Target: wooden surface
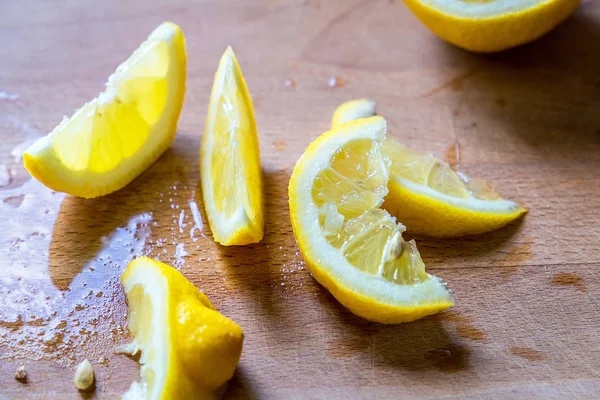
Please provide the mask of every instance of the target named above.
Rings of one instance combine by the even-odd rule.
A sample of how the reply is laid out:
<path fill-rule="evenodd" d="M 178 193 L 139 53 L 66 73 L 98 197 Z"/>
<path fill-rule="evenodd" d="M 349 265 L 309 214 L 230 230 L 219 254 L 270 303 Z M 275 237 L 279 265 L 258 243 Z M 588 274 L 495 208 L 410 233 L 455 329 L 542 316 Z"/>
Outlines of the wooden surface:
<path fill-rule="evenodd" d="M 70 0 L 16 2 L 3 0 L 0 9 L 0 161 L 16 174 L 9 186 L 1 188 L 0 273 L 0 398 L 80 398 L 71 381 L 76 363 L 87 357 L 93 363 L 97 378 L 96 390 L 85 398 L 116 398 L 139 373 L 136 361 L 112 354 L 114 346 L 127 341 L 124 297 L 117 277 L 133 254 L 147 254 L 180 266 L 182 272 L 208 295 L 219 310 L 242 325 L 246 338 L 240 366 L 225 392 L 225 398 L 544 398 L 579 399 L 600 397 L 600 249 L 600 3 L 587 0 L 571 19 L 537 42 L 498 55 L 479 56 L 453 48 L 431 35 L 399 1 L 216 1 L 121 1 L 85 2 Z M 488 235 L 452 240 L 416 239 L 429 271 L 447 281 L 457 300 L 451 311 L 406 325 L 385 326 L 363 321 L 345 310 L 306 272 L 288 220 L 287 185 L 291 167 L 308 144 L 328 127 L 332 112 L 341 101 L 364 96 L 377 100 L 379 113 L 388 118 L 391 133 L 408 145 L 444 156 L 470 175 L 491 180 L 503 195 L 530 208 L 525 220 Z M 102 90 L 106 78 L 163 19 L 179 22 L 187 36 L 189 59 L 188 92 L 175 144 L 158 162 L 125 189 L 105 197 L 88 201 L 52 193 L 29 179 L 16 156 L 18 145 L 51 130 L 60 120 Z M 190 236 L 191 220 L 188 201 L 200 201 L 198 152 L 212 79 L 222 51 L 233 44 L 253 96 L 259 128 L 266 187 L 267 224 L 264 242 L 243 248 L 222 248 L 213 242 L 208 231 L 195 242 Z M 18 383 L 12 376 L 22 363 L 30 374 L 27 383 Z M 176 245 L 182 243 L 189 256 L 176 260 Z M 328 87 L 329 77 L 337 77 L 344 85 Z M 183 209 L 185 227 L 181 233 L 178 221 Z"/>

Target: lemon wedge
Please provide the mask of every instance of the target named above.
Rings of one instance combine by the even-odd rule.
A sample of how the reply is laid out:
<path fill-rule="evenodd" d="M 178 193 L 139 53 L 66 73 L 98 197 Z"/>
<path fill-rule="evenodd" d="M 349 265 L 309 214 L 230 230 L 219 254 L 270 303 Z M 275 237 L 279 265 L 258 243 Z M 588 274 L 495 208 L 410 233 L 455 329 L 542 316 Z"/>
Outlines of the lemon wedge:
<path fill-rule="evenodd" d="M 443 39 L 460 47 L 471 51 L 487 53 L 499 51 L 523 44 L 538 38 L 552 29 L 569 16 L 580 5 L 580 0 L 405 0 L 405 4 L 431 31 Z"/>
<path fill-rule="evenodd" d="M 201 181 L 205 209 L 215 241 L 223 245 L 244 245 L 258 242 L 263 238 L 264 221 L 263 188 L 258 137 L 252 102 L 238 62 L 232 49 L 228 47 L 222 57 L 214 79 L 200 155 Z"/>
<path fill-rule="evenodd" d="M 134 354 L 141 350 L 141 381 L 133 382 L 123 398 L 127 400 L 140 399 L 197 399 L 212 398 L 215 391 L 232 377 L 242 352 L 243 332 L 239 325 L 217 312 L 206 296 L 202 293 L 178 271 L 167 265 L 145 257 L 141 257 L 131 261 L 121 277 L 129 308 L 128 327 L 134 342 L 116 351 Z"/>
<path fill-rule="evenodd" d="M 186 53 L 183 33 L 177 25 L 167 22 L 157 27 L 139 47 L 109 78 L 104 92 L 81 108 L 70 118 L 65 118 L 51 133 L 32 144 L 24 153 L 24 164 L 31 175 L 53 190 L 65 192 L 80 197 L 91 198 L 107 194 L 122 188 L 135 178 L 157 159 L 171 144 L 175 136 L 177 123 L 184 99 L 186 74 Z"/>
<path fill-rule="evenodd" d="M 449 165 L 435 156 L 411 150 L 389 138 L 385 143 L 386 152 L 393 162 L 390 170 L 391 178 L 388 184 L 389 193 L 385 200 L 384 207 L 403 222 L 411 232 L 437 237 L 454 237 L 479 234 L 498 229 L 526 214 L 527 210 L 512 201 L 502 199 L 487 182 L 479 179 L 470 179 L 467 175 L 453 171 Z"/>
<path fill-rule="evenodd" d="M 480 179 L 472 179 L 462 173 L 454 171 L 447 163 L 432 155 L 414 151 L 388 137 L 384 143 L 384 151 L 391 161 L 390 178 L 388 185 L 389 193 L 385 199 L 384 208 L 398 218 L 407 228 L 409 232 L 438 237 L 454 237 L 484 233 L 500 228 L 522 216 L 527 210 L 515 203 L 501 198 L 489 183 Z M 334 112 L 333 127 L 337 127 L 335 115 L 345 114 L 345 121 L 369 116 L 368 109 L 374 114 L 375 102 L 365 99 L 345 102 Z"/>
<path fill-rule="evenodd" d="M 405 227 L 380 207 L 387 192 L 390 162 L 383 150 L 386 131 L 386 121 L 380 117 L 370 117 L 343 124 L 322 135 L 310 145 L 295 166 L 289 185 L 289 200 L 292 225 L 300 249 L 312 274 L 324 286 L 346 307 L 355 314 L 369 320 L 384 323 L 408 322 L 450 307 L 453 303 L 452 297 L 441 280 L 427 273 L 414 241 L 407 242 L 401 237 Z"/>

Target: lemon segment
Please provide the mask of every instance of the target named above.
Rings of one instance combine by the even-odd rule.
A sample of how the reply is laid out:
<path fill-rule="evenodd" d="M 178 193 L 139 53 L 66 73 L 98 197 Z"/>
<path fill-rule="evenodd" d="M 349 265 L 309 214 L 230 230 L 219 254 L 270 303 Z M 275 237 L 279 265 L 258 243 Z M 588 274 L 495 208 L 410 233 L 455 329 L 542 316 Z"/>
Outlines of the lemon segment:
<path fill-rule="evenodd" d="M 258 137 L 252 102 L 241 71 L 233 50 L 229 47 L 222 56 L 214 81 L 200 155 L 202 188 L 205 207 L 214 239 L 222 245 L 242 245 L 259 242 L 263 238 L 264 220 L 263 188 Z"/>
<path fill-rule="evenodd" d="M 541 36 L 551 30 L 570 15 L 580 5 L 580 0 L 489 0 L 485 1 L 477 0 L 405 0 L 405 4 L 430 30 L 441 38 L 459 47 L 476 52 L 489 53 L 503 50 L 529 42 Z"/>
<path fill-rule="evenodd" d="M 390 177 L 387 187 L 388 191 L 383 207 L 405 224 L 409 232 L 440 237 L 453 237 L 485 233 L 502 227 L 525 214 L 527 210 L 515 203 L 501 198 L 489 183 L 483 180 L 470 178 L 464 174 L 455 171 L 445 162 L 432 155 L 412 150 L 388 137 L 384 141 L 383 150 L 391 162 L 389 171 Z M 345 102 L 336 109 L 332 123 L 334 129 L 351 118 L 360 119 L 375 113 L 375 103 L 369 100 L 367 108 L 364 99 Z M 343 114 L 345 118 L 336 117 Z"/>
<path fill-rule="evenodd" d="M 386 129 L 385 121 L 380 117 L 371 117 L 343 124 L 322 135 L 309 146 L 296 165 L 289 184 L 289 197 L 292 226 L 300 249 L 313 276 L 352 312 L 368 320 L 385 323 L 408 322 L 450 307 L 454 303 L 450 294 L 440 279 L 426 273 L 425 268 L 414 242 L 405 242 L 402 237 L 404 226 L 380 207 L 387 192 L 390 161 L 383 151 Z"/>
<path fill-rule="evenodd" d="M 139 175 L 161 155 L 171 144 L 175 136 L 177 123 L 184 99 L 186 74 L 186 52 L 184 34 L 176 24 L 165 22 L 155 29 L 148 38 L 109 78 L 104 92 L 75 112 L 71 118 L 65 118 L 50 134 L 34 143 L 24 154 L 24 165 L 34 177 L 52 189 L 87 198 L 101 196 L 122 188 Z"/>
<path fill-rule="evenodd" d="M 212 398 L 216 390 L 232 377 L 241 355 L 243 339 L 242 328 L 216 311 L 207 297 L 195 287 L 178 271 L 167 265 L 145 257 L 140 257 L 130 263 L 121 277 L 129 308 L 128 325 L 133 341 L 128 347 L 133 353 L 141 350 L 140 365 L 140 382 L 133 382 L 123 399 L 151 399 Z"/>

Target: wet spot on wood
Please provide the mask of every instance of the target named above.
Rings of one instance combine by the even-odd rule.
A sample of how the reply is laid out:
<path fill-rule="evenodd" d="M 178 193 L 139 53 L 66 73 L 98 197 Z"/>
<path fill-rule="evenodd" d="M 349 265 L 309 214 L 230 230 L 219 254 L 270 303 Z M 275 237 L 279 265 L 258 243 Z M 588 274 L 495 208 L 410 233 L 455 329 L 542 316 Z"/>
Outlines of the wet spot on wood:
<path fill-rule="evenodd" d="M 426 356 L 428 360 L 437 368 L 441 371 L 450 373 L 457 372 L 466 368 L 467 368 L 466 353 L 463 349 L 453 346 L 448 346 L 450 347 L 439 348 L 429 351 Z"/>
<path fill-rule="evenodd" d="M 505 266 L 503 267 L 502 268 L 502 277 L 507 278 L 511 277 L 514 274 L 518 271 L 518 268 L 515 266 Z"/>
<path fill-rule="evenodd" d="M 7 204 L 16 208 L 20 206 L 23 201 L 25 196 L 24 195 L 21 195 L 17 196 L 13 196 L 5 198 L 3 201 Z"/>
<path fill-rule="evenodd" d="M 533 254 L 531 250 L 531 242 L 527 241 L 527 242 L 516 244 L 508 249 L 508 253 L 504 260 L 505 265 L 502 269 L 502 276 L 507 278 L 517 272 L 517 267 L 522 265 L 533 257 Z"/>
<path fill-rule="evenodd" d="M 457 92 L 463 90 L 463 83 L 462 79 L 458 78 L 453 80 L 452 80 L 450 85 L 452 90 Z"/>
<path fill-rule="evenodd" d="M 454 168 L 455 168 L 460 164 L 461 160 L 461 153 L 462 149 L 459 142 L 455 141 L 445 149 L 444 158 L 447 163 Z"/>
<path fill-rule="evenodd" d="M 470 324 L 464 323 L 456 326 L 456 331 L 458 335 L 464 338 L 476 341 L 486 341 L 485 333 L 479 329 Z"/>
<path fill-rule="evenodd" d="M 354 356 L 358 353 L 368 350 L 368 343 L 365 338 L 357 337 L 350 337 L 348 338 L 344 338 L 333 340 L 328 342 L 329 348 L 327 355 L 333 358 L 350 358 Z"/>
<path fill-rule="evenodd" d="M 507 106 L 507 100 L 505 99 L 497 99 L 496 102 L 499 107 L 504 108 Z"/>
<path fill-rule="evenodd" d="M 284 150 L 286 147 L 286 142 L 282 140 L 278 140 L 274 142 L 273 143 L 273 147 L 276 151 L 280 152 Z"/>
<path fill-rule="evenodd" d="M 538 362 L 544 360 L 545 356 L 540 352 L 527 347 L 512 347 L 509 352 L 514 355 L 525 359 L 534 362 Z"/>
<path fill-rule="evenodd" d="M 442 318 L 445 320 L 455 322 L 456 324 L 456 332 L 460 337 L 476 341 L 487 341 L 486 337 L 483 331 L 473 326 L 471 317 L 465 316 L 454 311 L 449 311 L 442 314 Z"/>
<path fill-rule="evenodd" d="M 448 311 L 441 314 L 441 317 L 445 320 L 462 323 L 469 323 L 473 320 L 471 318 L 463 315 L 455 311 Z"/>
<path fill-rule="evenodd" d="M 574 273 L 561 273 L 552 277 L 550 282 L 552 285 L 565 287 L 567 286 L 571 286 L 575 287 L 578 291 L 586 292 L 587 288 L 583 282 L 583 279 L 578 275 Z"/>

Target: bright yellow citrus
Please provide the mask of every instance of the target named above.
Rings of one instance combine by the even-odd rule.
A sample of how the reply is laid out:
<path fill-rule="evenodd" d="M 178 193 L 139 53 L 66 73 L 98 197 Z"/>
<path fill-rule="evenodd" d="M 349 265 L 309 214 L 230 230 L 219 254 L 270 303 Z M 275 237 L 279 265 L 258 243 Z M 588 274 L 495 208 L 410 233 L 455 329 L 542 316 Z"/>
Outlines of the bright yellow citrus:
<path fill-rule="evenodd" d="M 34 177 L 52 189 L 87 198 L 101 196 L 122 188 L 139 175 L 161 155 L 171 144 L 175 136 L 177 123 L 184 99 L 186 74 L 186 52 L 184 34 L 176 24 L 166 22 L 157 27 L 139 47 L 109 78 L 104 92 L 81 108 L 70 118 L 65 118 L 51 133 L 35 142 L 24 154 L 24 165 Z"/>
<path fill-rule="evenodd" d="M 200 155 L 201 177 L 204 204 L 214 239 L 222 245 L 242 245 L 259 242 L 263 238 L 264 218 L 263 191 L 262 174 L 257 130 L 252 102 L 238 62 L 232 49 L 228 47 L 221 59 L 214 80 Z"/>
<path fill-rule="evenodd" d="M 376 103 L 370 99 L 362 98 L 364 99 L 359 99 L 348 101 L 340 105 L 335 111 L 332 120 L 332 127 L 335 127 L 347 122 L 375 115 L 375 109 Z"/>
<path fill-rule="evenodd" d="M 129 308 L 128 327 L 134 341 L 124 348 L 133 355 L 141 350 L 141 382 L 133 382 L 123 399 L 200 399 L 211 398 L 216 390 L 232 377 L 241 355 L 243 342 L 243 332 L 239 325 L 217 312 L 206 296 L 202 293 L 178 271 L 167 265 L 145 257 L 140 257 L 130 263 L 121 277 Z"/>
<path fill-rule="evenodd" d="M 580 0 L 405 0 L 405 4 L 430 30 L 443 39 L 459 47 L 476 52 L 486 53 L 499 51 L 520 45 L 536 39 L 551 30 L 570 15 L 580 5 Z"/>
<path fill-rule="evenodd" d="M 488 232 L 504 226 L 523 215 L 527 210 L 512 202 L 501 198 L 486 181 L 478 179 L 472 179 L 464 174 L 455 171 L 445 162 L 432 155 L 411 150 L 388 137 L 384 143 L 384 151 L 391 161 L 390 178 L 388 185 L 389 192 L 385 199 L 384 208 L 397 217 L 407 228 L 409 232 L 439 237 L 454 237 Z M 333 115 L 341 114 L 340 109 L 347 116 L 346 120 L 368 116 L 364 110 L 370 109 L 374 115 L 375 103 L 364 99 L 346 102 L 339 107 Z M 333 128 L 336 121 L 334 116 Z"/>
<path fill-rule="evenodd" d="M 389 174 L 389 159 L 383 151 L 387 123 L 380 117 L 371 117 L 343 124 L 322 135 L 310 145 L 295 166 L 289 185 L 289 200 L 292 225 L 300 249 L 312 274 L 324 286 L 350 311 L 369 320 L 384 323 L 408 322 L 450 307 L 453 303 L 452 297 L 442 281 L 427 273 L 414 241 L 407 242 L 401 237 L 405 227 L 380 207 L 386 194 Z"/>
<path fill-rule="evenodd" d="M 389 138 L 385 144 L 386 153 L 392 158 L 391 177 L 388 185 L 389 193 L 385 200 L 384 207 L 403 222 L 411 233 L 417 233 L 438 237 L 454 237 L 484 233 L 503 227 L 523 215 L 528 211 L 515 203 L 501 198 L 486 181 L 475 179 L 471 179 L 464 174 L 453 171 L 448 164 L 432 155 L 417 152 L 409 149 Z"/>

